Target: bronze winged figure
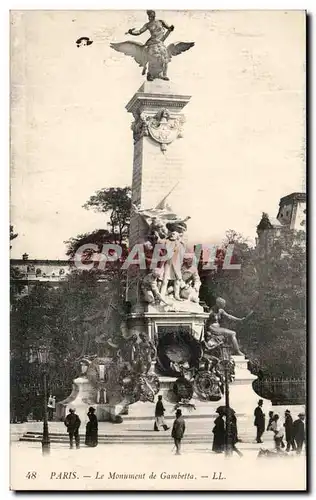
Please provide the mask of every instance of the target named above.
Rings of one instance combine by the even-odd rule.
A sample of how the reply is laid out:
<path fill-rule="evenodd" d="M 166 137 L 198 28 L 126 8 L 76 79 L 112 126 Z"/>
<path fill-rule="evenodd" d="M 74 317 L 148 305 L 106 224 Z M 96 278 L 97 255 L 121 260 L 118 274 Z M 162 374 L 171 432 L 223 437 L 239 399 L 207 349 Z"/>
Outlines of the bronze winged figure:
<path fill-rule="evenodd" d="M 140 35 L 148 30 L 151 36 L 144 45 L 138 42 L 128 41 L 120 43 L 110 43 L 111 48 L 126 55 L 133 57 L 138 64 L 143 68 L 142 74 L 145 75 L 147 72 L 147 80 L 152 81 L 158 78 L 165 80 L 169 80 L 167 75 L 168 65 L 172 57 L 178 55 L 194 46 L 194 42 L 181 42 L 173 43 L 167 46 L 163 43 L 169 35 L 174 30 L 174 26 L 170 26 L 162 20 L 156 20 L 156 15 L 153 10 L 147 11 L 148 21 L 140 30 L 131 29 L 126 33 L 136 36 Z"/>

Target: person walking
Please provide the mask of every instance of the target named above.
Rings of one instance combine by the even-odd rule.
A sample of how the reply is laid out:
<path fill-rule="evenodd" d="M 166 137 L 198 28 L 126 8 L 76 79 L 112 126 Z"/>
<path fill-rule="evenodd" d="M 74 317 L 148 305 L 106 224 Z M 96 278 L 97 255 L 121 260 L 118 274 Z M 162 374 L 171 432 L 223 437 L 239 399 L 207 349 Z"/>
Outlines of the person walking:
<path fill-rule="evenodd" d="M 70 407 L 69 412 L 69 413 L 65 419 L 65 425 L 67 428 L 67 432 L 69 433 L 70 449 L 74 448 L 73 447 L 73 438 L 75 438 L 76 448 L 79 449 L 80 447 L 79 426 L 80 428 L 81 422 L 79 416 L 75 414 L 75 409 L 71 408 Z"/>
<path fill-rule="evenodd" d="M 158 398 L 155 409 L 155 417 L 154 430 L 156 431 L 160 431 L 159 427 L 161 427 L 162 426 L 165 431 L 169 429 L 169 427 L 165 424 L 164 417 L 165 408 L 164 408 L 161 395 L 159 395 Z"/>
<path fill-rule="evenodd" d="M 291 447 L 292 447 L 292 451 L 295 451 L 296 449 L 295 441 L 294 441 L 293 420 L 290 411 L 291 410 L 286 410 L 285 413 L 285 420 L 284 424 L 285 432 L 285 438 L 287 443 L 286 450 L 288 452 L 289 452 Z"/>
<path fill-rule="evenodd" d="M 224 414 L 224 411 L 220 408 L 219 407 L 216 411 L 218 414 L 214 422 L 213 434 L 214 434 L 212 449 L 215 453 L 221 453 L 224 451 L 225 445 L 225 423 L 223 418 Z"/>
<path fill-rule="evenodd" d="M 175 445 L 176 449 L 176 455 L 180 455 L 181 453 L 181 442 L 185 432 L 185 422 L 180 409 L 179 408 L 176 412 L 176 418 L 173 424 L 172 433 L 171 435 L 174 440 Z"/>
<path fill-rule="evenodd" d="M 95 409 L 92 407 L 90 407 L 87 415 L 89 419 L 89 421 L 86 426 L 86 430 L 85 443 L 88 446 L 93 447 L 97 446 L 98 442 L 98 422 L 97 418 L 95 414 Z"/>
<path fill-rule="evenodd" d="M 230 415 L 226 416 L 226 433 L 227 431 L 227 419 L 230 418 L 230 434 L 227 439 L 227 444 L 231 446 L 232 451 L 234 451 L 241 457 L 243 456 L 242 452 L 236 447 L 236 443 L 240 440 L 238 440 L 237 419 L 235 413 L 231 408 L 230 411 Z"/>
<path fill-rule="evenodd" d="M 283 440 L 284 434 L 284 427 L 281 425 L 278 414 L 274 414 L 273 421 L 271 425 L 271 429 L 274 433 L 274 438 L 276 451 L 280 451 L 282 446 L 283 448 L 284 446 Z"/>
<path fill-rule="evenodd" d="M 306 439 L 305 420 L 305 414 L 303 413 L 299 413 L 298 418 L 298 419 L 294 421 L 293 426 L 293 431 L 294 439 L 297 449 L 296 451 L 298 455 L 299 454 L 301 453 L 303 445 Z"/>

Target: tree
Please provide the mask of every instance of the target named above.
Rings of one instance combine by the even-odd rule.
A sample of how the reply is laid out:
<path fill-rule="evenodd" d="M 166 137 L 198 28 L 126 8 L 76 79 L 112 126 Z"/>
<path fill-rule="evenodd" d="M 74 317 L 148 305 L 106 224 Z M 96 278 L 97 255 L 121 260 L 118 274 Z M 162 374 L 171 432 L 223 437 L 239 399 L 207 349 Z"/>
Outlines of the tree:
<path fill-rule="evenodd" d="M 227 309 L 239 316 L 243 316 L 253 308 L 254 314 L 245 322 L 237 325 L 237 333 L 243 347 L 250 358 L 255 360 L 261 371 L 267 375 L 275 377 L 305 377 L 306 352 L 306 340 L 305 316 L 306 260 L 304 238 L 304 233 L 284 232 L 283 236 L 276 241 L 267 258 L 261 257 L 256 249 L 250 247 L 239 235 L 234 241 L 231 237 L 233 232 L 229 232 L 226 242 L 234 242 L 234 261 L 241 263 L 241 270 L 227 270 L 219 268 L 218 272 L 206 273 L 203 279 L 203 285 L 212 301 L 209 305 L 213 304 L 217 295 L 227 300 Z"/>
<path fill-rule="evenodd" d="M 97 191 L 95 195 L 91 196 L 89 200 L 85 203 L 84 208 L 89 209 L 108 214 L 109 218 L 109 225 L 111 234 L 115 237 L 113 242 L 120 244 L 127 241 L 130 221 L 131 201 L 131 190 L 129 186 L 124 188 L 109 188 Z"/>
<path fill-rule="evenodd" d="M 14 233 L 14 230 L 13 225 L 10 225 L 10 241 L 11 241 L 17 237 L 19 235 L 16 233 Z M 11 246 L 10 244 L 10 248 L 12 248 Z"/>

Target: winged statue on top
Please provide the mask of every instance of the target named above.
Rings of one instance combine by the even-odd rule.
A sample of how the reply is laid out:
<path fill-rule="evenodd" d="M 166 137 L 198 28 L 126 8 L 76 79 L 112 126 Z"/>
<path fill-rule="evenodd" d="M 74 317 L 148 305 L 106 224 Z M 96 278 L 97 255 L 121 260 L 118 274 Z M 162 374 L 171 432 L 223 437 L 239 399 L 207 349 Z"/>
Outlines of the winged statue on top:
<path fill-rule="evenodd" d="M 152 10 L 147 10 L 148 21 L 143 27 L 138 30 L 134 28 L 128 30 L 127 34 L 137 36 L 149 30 L 151 37 L 143 44 L 138 42 L 128 41 L 120 43 L 110 43 L 111 48 L 126 55 L 133 57 L 138 64 L 143 68 L 142 74 L 145 75 L 147 72 L 147 80 L 150 81 L 157 79 L 169 80 L 167 75 L 168 65 L 172 57 L 178 55 L 194 46 L 194 42 L 181 42 L 173 43 L 167 46 L 163 43 L 169 35 L 174 30 L 174 26 L 169 26 L 165 21 L 156 19 L 156 13 Z"/>

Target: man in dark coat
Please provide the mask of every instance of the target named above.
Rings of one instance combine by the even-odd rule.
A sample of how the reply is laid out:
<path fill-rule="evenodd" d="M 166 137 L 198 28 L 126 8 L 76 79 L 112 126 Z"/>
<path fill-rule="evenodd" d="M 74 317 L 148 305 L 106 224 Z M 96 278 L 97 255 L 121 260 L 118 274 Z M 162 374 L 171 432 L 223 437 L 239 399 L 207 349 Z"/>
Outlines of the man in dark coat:
<path fill-rule="evenodd" d="M 158 398 L 155 409 L 155 420 L 154 429 L 155 431 L 159 431 L 159 427 L 162 426 L 165 431 L 169 429 L 169 427 L 165 424 L 164 417 L 165 408 L 164 408 L 161 395 L 159 395 Z"/>
<path fill-rule="evenodd" d="M 297 448 L 297 454 L 300 454 L 302 450 L 303 444 L 305 441 L 306 436 L 305 429 L 305 414 L 300 412 L 298 416 L 299 418 L 293 422 L 293 430 L 294 438 Z"/>
<path fill-rule="evenodd" d="M 292 451 L 296 450 L 296 446 L 294 441 L 293 424 L 293 420 L 291 414 L 289 410 L 285 410 L 285 420 L 284 424 L 285 430 L 285 436 L 287 444 L 286 449 L 287 452 L 289 452 L 291 447 L 292 447 Z"/>
<path fill-rule="evenodd" d="M 65 419 L 65 426 L 67 427 L 67 431 L 69 434 L 70 445 L 70 449 L 74 448 L 73 447 L 73 439 L 75 436 L 76 449 L 80 448 L 80 444 L 79 429 L 81 422 L 79 416 L 75 414 L 75 410 L 71 408 L 70 407 L 69 412 L 69 413 Z"/>
<path fill-rule="evenodd" d="M 263 442 L 261 439 L 263 433 L 265 429 L 265 415 L 262 410 L 263 402 L 262 398 L 258 401 L 258 405 L 254 411 L 254 418 L 255 416 L 254 424 L 257 428 L 256 442 L 258 443 L 262 443 Z"/>
<path fill-rule="evenodd" d="M 185 422 L 182 416 L 182 412 L 179 408 L 176 412 L 176 418 L 173 424 L 172 433 L 172 437 L 174 441 L 176 448 L 176 455 L 180 455 L 181 453 L 181 441 L 183 437 L 185 430 Z"/>

